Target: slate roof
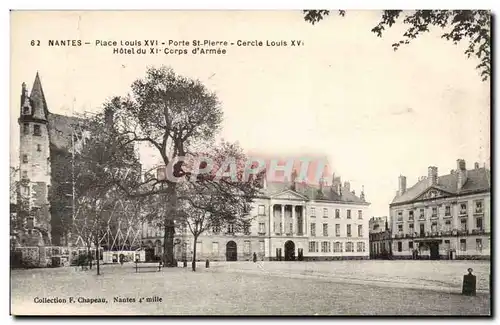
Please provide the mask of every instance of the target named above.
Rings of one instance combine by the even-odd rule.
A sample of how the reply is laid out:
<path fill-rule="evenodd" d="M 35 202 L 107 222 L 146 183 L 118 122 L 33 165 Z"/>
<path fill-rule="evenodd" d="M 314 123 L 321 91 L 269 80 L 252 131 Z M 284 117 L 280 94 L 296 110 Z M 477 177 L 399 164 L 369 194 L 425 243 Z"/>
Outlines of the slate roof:
<path fill-rule="evenodd" d="M 59 149 L 67 148 L 71 148 L 71 138 L 73 131 L 78 129 L 78 124 L 83 121 L 81 118 L 49 113 L 48 118 L 49 137 L 50 143 Z"/>
<path fill-rule="evenodd" d="M 322 196 L 319 191 L 319 185 L 309 184 L 298 182 L 297 181 L 294 192 L 306 196 L 308 200 L 348 203 L 368 205 L 370 204 L 354 194 L 345 187 L 341 186 L 341 196 L 337 193 L 329 186 L 323 187 Z M 263 196 L 270 197 L 291 189 L 291 182 L 268 182 L 266 188 L 262 190 Z"/>
<path fill-rule="evenodd" d="M 421 180 L 411 187 L 410 186 L 402 196 L 396 195 L 391 204 L 396 204 L 406 202 L 410 202 L 417 199 L 417 198 L 431 187 L 450 193 L 452 195 L 462 195 L 482 191 L 491 191 L 491 179 L 490 170 L 483 168 L 478 168 L 476 169 L 467 170 L 467 179 L 462 188 L 458 191 L 458 173 L 455 173 L 439 176 L 436 185 L 429 185 L 427 177 Z"/>

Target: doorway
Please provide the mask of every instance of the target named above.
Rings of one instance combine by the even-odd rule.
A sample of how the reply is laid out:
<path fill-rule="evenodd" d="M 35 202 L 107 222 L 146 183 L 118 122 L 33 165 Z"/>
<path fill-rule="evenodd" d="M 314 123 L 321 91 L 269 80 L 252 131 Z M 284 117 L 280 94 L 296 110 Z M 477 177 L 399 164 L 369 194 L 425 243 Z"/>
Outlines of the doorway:
<path fill-rule="evenodd" d="M 285 254 L 285 261 L 294 261 L 295 259 L 295 246 L 293 241 L 287 241 L 284 246 Z"/>
<path fill-rule="evenodd" d="M 440 258 L 439 251 L 439 243 L 433 242 L 431 243 L 429 243 L 430 255 L 430 259 L 433 260 L 437 260 Z"/>
<path fill-rule="evenodd" d="M 233 241 L 229 241 L 226 245 L 226 260 L 229 261 L 237 261 L 237 244 Z"/>

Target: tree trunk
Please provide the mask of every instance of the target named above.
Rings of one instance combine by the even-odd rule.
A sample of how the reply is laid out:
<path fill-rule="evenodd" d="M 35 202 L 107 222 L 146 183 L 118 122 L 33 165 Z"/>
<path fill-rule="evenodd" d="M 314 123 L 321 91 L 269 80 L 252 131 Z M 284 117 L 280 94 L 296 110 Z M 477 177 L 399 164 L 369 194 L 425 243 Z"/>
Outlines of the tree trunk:
<path fill-rule="evenodd" d="M 100 255 L 99 246 L 97 242 L 96 244 L 96 263 L 97 271 L 97 275 L 100 275 Z"/>
<path fill-rule="evenodd" d="M 176 188 L 175 184 L 169 184 L 167 195 L 166 206 L 166 213 L 164 223 L 164 250 L 163 255 L 164 265 L 167 267 L 176 267 L 174 256 L 174 247 L 175 225 L 174 221 L 177 208 L 177 197 Z"/>
<path fill-rule="evenodd" d="M 168 220 L 165 220 L 164 235 L 164 263 L 166 267 L 175 267 L 178 265 L 175 265 L 174 260 L 174 242 L 175 230 L 174 221 L 170 219 L 166 219 Z"/>
<path fill-rule="evenodd" d="M 196 271 L 196 255 L 197 251 L 196 248 L 197 244 L 196 246 L 198 236 L 194 236 L 193 253 L 192 267 L 192 271 Z"/>
<path fill-rule="evenodd" d="M 90 271 L 92 268 L 92 258 L 91 249 L 91 245 L 88 245 L 87 250 L 87 254 L 89 261 L 88 260 L 89 266 Z"/>

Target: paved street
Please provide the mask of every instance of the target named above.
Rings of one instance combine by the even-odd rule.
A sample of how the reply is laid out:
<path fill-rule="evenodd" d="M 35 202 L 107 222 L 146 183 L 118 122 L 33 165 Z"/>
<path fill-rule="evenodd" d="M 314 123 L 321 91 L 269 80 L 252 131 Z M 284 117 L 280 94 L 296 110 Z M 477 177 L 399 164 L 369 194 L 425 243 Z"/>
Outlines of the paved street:
<path fill-rule="evenodd" d="M 480 292 L 477 297 L 467 297 L 454 293 L 449 293 L 438 290 L 421 290 L 387 285 L 380 279 L 369 284 L 350 283 L 346 280 L 334 281 L 327 274 L 344 274 L 357 269 L 352 277 L 361 278 L 361 271 L 354 266 L 359 262 L 343 262 L 305 263 L 232 263 L 212 263 L 211 268 L 205 270 L 204 263 L 199 263 L 199 272 L 193 272 L 186 268 L 165 269 L 160 272 L 136 274 L 132 265 L 116 266 L 106 266 L 102 268 L 103 275 L 97 277 L 94 271 L 77 271 L 73 268 L 12 270 L 12 314 L 18 314 L 86 314 L 217 315 L 316 315 L 489 315 L 489 294 Z M 363 270 L 364 274 L 370 273 L 372 277 L 392 265 L 392 273 L 405 274 L 416 272 L 411 280 L 447 269 L 446 264 L 430 267 L 426 264 L 414 265 L 405 269 L 402 264 L 398 273 L 393 267 L 398 261 L 387 261 L 365 261 L 370 268 Z M 33 302 L 35 297 L 68 299 L 81 297 L 106 299 L 108 303 L 37 303 Z M 489 263 L 477 263 L 474 267 L 480 274 L 489 268 Z M 138 302 L 141 298 L 152 297 L 153 301 L 161 297 L 161 302 Z M 134 298 L 135 302 L 112 302 L 116 296 L 123 300 Z M 460 266 L 459 275 L 463 267 L 460 262 L 451 266 Z M 308 270 L 307 274 L 301 274 L 302 270 Z M 317 272 L 323 276 L 312 275 Z"/>

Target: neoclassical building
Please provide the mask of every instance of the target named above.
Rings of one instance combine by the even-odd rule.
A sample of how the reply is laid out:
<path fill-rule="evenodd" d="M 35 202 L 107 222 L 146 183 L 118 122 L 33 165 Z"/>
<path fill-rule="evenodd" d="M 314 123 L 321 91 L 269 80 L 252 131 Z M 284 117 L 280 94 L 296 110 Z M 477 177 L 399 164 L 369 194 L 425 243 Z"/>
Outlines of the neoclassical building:
<path fill-rule="evenodd" d="M 323 260 L 346 259 L 369 259 L 368 220 L 367 210 L 370 204 L 365 199 L 363 191 L 358 197 L 350 188 L 349 182 L 341 183 L 340 177 L 334 177 L 330 186 L 323 180 L 320 185 L 313 186 L 297 182 L 264 183 L 261 195 L 255 199 L 251 213 L 253 218 L 250 227 L 243 233 L 236 233 L 229 224 L 226 229 L 214 229 L 200 236 L 197 243 L 197 259 L 202 260 L 251 260 L 255 252 L 259 260 Z M 163 232 L 157 228 L 145 225 L 143 229 L 143 244 L 147 249 L 148 256 L 160 255 L 162 251 Z M 178 235 L 175 253 L 178 259 L 182 259 L 183 250 L 182 243 L 186 243 L 187 259 L 190 260 L 193 247 L 192 236 L 188 233 Z"/>
<path fill-rule="evenodd" d="M 409 188 L 406 187 L 406 177 L 399 176 L 399 189 L 397 194 L 390 205 L 390 211 L 393 245 L 392 250 L 394 258 L 417 259 L 480 259 L 490 257 L 490 243 L 491 225 L 490 220 L 491 192 L 491 178 L 490 171 L 476 163 L 472 169 L 466 169 L 465 160 L 457 159 L 457 169 L 445 175 L 439 176 L 437 167 L 432 166 L 428 168 L 428 176 L 420 178 L 418 182 Z"/>

